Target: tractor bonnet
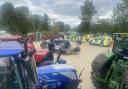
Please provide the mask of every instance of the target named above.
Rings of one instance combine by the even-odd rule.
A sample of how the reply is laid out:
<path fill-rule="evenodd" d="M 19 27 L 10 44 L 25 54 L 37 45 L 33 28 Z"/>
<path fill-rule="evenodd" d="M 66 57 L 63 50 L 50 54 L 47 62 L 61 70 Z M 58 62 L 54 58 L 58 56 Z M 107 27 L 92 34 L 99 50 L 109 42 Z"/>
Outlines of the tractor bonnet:
<path fill-rule="evenodd" d="M 56 64 L 54 65 L 43 66 L 38 68 L 37 69 L 38 76 L 39 75 L 52 73 L 62 72 L 67 71 L 76 71 L 73 67 L 63 64 Z"/>

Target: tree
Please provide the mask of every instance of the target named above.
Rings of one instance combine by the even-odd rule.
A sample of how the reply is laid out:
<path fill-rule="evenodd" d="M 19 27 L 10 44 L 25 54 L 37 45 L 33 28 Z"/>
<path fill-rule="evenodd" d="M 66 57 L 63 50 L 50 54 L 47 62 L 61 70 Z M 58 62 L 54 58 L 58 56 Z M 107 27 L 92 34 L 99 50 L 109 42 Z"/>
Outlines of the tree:
<path fill-rule="evenodd" d="M 80 25 L 80 31 L 83 32 L 89 33 L 90 29 L 91 22 L 93 18 L 94 14 L 95 16 L 96 11 L 94 6 L 92 0 L 85 0 L 85 2 L 83 6 L 81 6 L 81 16 L 80 16 L 82 21 Z"/>
<path fill-rule="evenodd" d="M 15 20 L 15 26 L 17 27 L 18 31 L 22 33 L 23 34 L 25 34 L 31 31 L 32 29 L 33 31 L 33 24 L 31 19 L 30 12 L 27 7 L 21 6 L 16 8 L 15 9 L 15 14 L 16 16 L 14 20 Z"/>
<path fill-rule="evenodd" d="M 12 33 L 16 33 L 25 34 L 32 30 L 33 30 L 33 25 L 29 10 L 28 9 L 27 7 L 22 6 L 14 8 L 14 6 L 10 3 L 6 3 L 2 5 L 0 9 L 2 10 L 0 10 L 2 14 L 1 15 L 2 19 L 0 19 L 1 25 L 8 27 L 10 32 Z"/>
<path fill-rule="evenodd" d="M 44 24 L 44 28 L 46 31 L 50 30 L 49 26 L 50 22 L 49 16 L 45 13 L 43 17 Z"/>
<path fill-rule="evenodd" d="M 114 8 L 113 15 L 113 19 L 115 23 L 115 31 L 118 32 L 128 32 L 128 28 L 127 30 L 128 26 L 128 0 L 121 0 L 121 3 L 118 3 L 116 6 L 116 8 Z"/>
<path fill-rule="evenodd" d="M 22 14 L 24 16 L 29 16 L 30 14 L 30 12 L 28 8 L 24 6 L 19 6 L 21 7 L 16 7 L 15 10 L 15 12 Z"/>
<path fill-rule="evenodd" d="M 65 24 L 65 30 L 63 31 L 70 31 L 71 28 L 69 24 Z"/>
<path fill-rule="evenodd" d="M 95 23 L 91 24 L 91 28 L 90 32 L 93 33 L 100 33 L 98 32 L 105 33 L 113 33 L 113 29 L 114 25 L 113 21 L 110 19 L 100 19 Z"/>
<path fill-rule="evenodd" d="M 53 31 L 59 31 L 54 29 L 58 28 L 57 29 L 59 28 L 53 25 L 52 27 L 50 21 L 51 23 L 51 21 L 49 17 L 46 13 L 42 16 L 37 14 L 33 15 L 30 12 L 28 8 L 24 6 L 20 6 L 15 8 L 11 3 L 6 3 L 2 5 L 0 9 L 0 25 L 4 26 L 2 27 L 7 27 L 11 33 L 25 34 L 29 32 L 40 31 L 50 31 L 51 28 L 55 30 Z M 67 28 L 65 29 L 68 29 L 68 25 Z"/>
<path fill-rule="evenodd" d="M 60 21 L 56 22 L 55 24 L 59 29 L 59 31 L 64 31 L 65 29 L 65 23 Z"/>
<path fill-rule="evenodd" d="M 31 16 L 33 20 L 34 28 L 36 31 L 43 31 L 44 29 L 43 24 L 44 26 L 43 16 L 36 14 L 35 14 Z"/>
<path fill-rule="evenodd" d="M 15 18 L 15 11 L 13 10 L 15 10 L 13 5 L 10 3 L 6 3 L 1 6 L 1 11 L 0 9 L 1 13 L 1 24 L 5 26 L 9 26 L 12 27 L 10 26 L 14 23 L 13 19 Z"/>

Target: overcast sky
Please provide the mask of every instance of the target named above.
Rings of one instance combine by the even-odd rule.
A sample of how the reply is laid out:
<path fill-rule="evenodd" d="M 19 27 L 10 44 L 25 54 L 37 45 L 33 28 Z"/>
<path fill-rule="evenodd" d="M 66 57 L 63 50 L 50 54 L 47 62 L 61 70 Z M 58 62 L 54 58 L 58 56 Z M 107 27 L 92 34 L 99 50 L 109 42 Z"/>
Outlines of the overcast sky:
<path fill-rule="evenodd" d="M 10 2 L 11 2 L 16 6 L 27 6 L 32 13 L 34 14 L 38 14 L 43 15 L 45 13 L 46 13 L 50 16 L 49 17 L 58 21 L 62 21 L 73 26 L 80 23 L 80 18 L 79 20 L 80 12 L 80 6 L 83 5 L 83 4 L 85 0 L 0 0 L 0 4 L 2 4 L 7 1 Z M 113 8 L 119 0 L 93 0 L 93 2 L 95 6 L 98 13 L 97 12 L 97 17 L 100 18 L 109 18 L 111 17 Z"/>

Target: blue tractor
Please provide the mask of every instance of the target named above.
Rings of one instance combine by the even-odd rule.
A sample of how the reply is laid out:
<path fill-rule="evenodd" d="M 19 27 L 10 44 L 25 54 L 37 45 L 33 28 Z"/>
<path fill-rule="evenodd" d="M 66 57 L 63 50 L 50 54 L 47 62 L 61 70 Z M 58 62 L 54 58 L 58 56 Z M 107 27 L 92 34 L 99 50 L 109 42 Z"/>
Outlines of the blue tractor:
<path fill-rule="evenodd" d="M 46 89 L 80 89 L 78 88 L 80 81 L 81 83 L 81 81 L 77 75 L 77 71 L 71 66 L 70 66 L 63 64 L 52 64 L 54 65 L 50 65 L 39 67 L 37 68 L 38 80 L 38 88 L 36 89 L 42 89 L 42 83 L 43 85 L 42 81 L 45 81 L 47 86 Z"/>
<path fill-rule="evenodd" d="M 26 58 L 23 57 L 25 50 L 22 46 L 21 44 L 16 41 L 0 41 L 0 89 L 36 89 L 37 85 L 37 76 L 36 69 L 35 65 L 34 60 L 32 57 L 32 54 L 35 52 L 33 51 L 29 52 L 26 57 Z"/>

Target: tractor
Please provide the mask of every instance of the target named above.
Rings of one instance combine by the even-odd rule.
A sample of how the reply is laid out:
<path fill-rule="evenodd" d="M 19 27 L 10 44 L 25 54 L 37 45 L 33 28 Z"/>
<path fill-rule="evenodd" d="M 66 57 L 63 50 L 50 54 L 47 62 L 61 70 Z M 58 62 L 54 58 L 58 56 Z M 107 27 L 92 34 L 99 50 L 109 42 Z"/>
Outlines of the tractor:
<path fill-rule="evenodd" d="M 79 76 L 77 76 L 77 71 L 71 66 L 63 64 L 54 64 L 52 65 L 42 66 L 38 67 L 37 72 L 39 77 L 38 80 L 39 78 L 38 87 L 37 89 L 42 89 L 40 85 L 42 85 L 42 79 L 44 79 L 46 81 L 47 89 L 81 89 L 77 87 L 79 87 L 79 83 L 81 82 L 80 77 L 83 71 L 82 70 Z"/>
<path fill-rule="evenodd" d="M 97 89 L 128 89 L 128 33 L 115 33 L 113 36 L 114 43 L 113 46 L 112 51 L 108 50 L 107 52 L 102 53 L 97 56 L 96 56 L 91 65 L 92 66 L 92 70 L 91 75 L 92 81 L 94 85 Z"/>
<path fill-rule="evenodd" d="M 32 56 L 34 52 L 34 50 L 30 52 L 30 50 L 28 53 L 26 57 L 24 59 L 24 54 L 25 50 L 21 45 L 21 44 L 16 41 L 0 41 L 0 89 L 36 89 L 37 85 L 37 76 L 35 64 L 34 60 Z"/>

